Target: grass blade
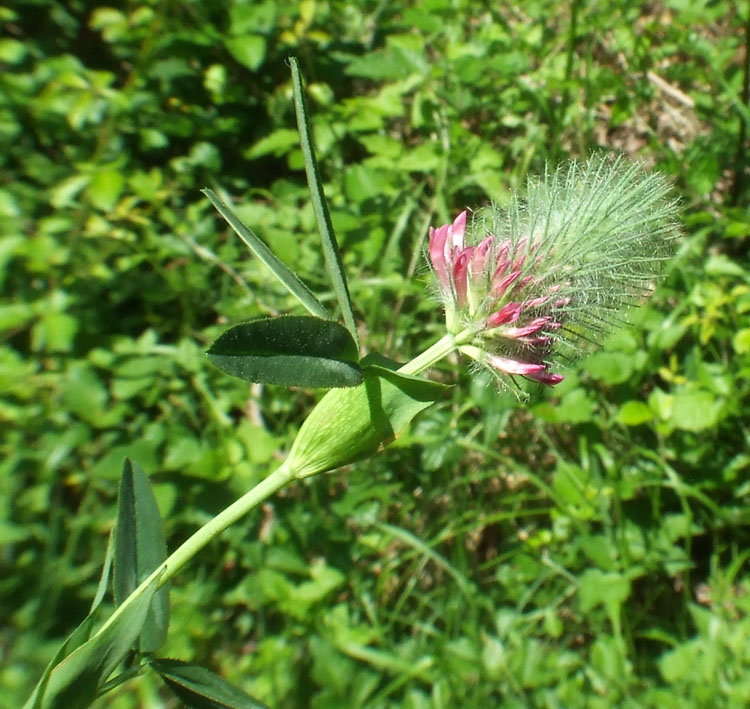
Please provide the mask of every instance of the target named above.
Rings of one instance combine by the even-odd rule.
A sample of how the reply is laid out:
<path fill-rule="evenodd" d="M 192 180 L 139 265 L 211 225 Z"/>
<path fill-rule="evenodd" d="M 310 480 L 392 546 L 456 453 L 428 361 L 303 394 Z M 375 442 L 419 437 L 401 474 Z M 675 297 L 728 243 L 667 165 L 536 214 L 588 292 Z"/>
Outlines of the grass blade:
<path fill-rule="evenodd" d="M 269 269 L 287 289 L 306 308 L 311 315 L 329 320 L 330 315 L 299 277 L 284 264 L 249 227 L 242 223 L 230 207 L 225 204 L 211 189 L 203 189 L 202 191 L 221 215 L 245 244 Z"/>
<path fill-rule="evenodd" d="M 296 58 L 290 58 L 294 100 L 301 145 L 312 202 L 321 238 L 326 267 L 346 325 L 358 347 L 359 345 L 349 291 L 338 246 L 333 229 L 325 198 L 313 145 L 305 102 L 301 76 Z"/>

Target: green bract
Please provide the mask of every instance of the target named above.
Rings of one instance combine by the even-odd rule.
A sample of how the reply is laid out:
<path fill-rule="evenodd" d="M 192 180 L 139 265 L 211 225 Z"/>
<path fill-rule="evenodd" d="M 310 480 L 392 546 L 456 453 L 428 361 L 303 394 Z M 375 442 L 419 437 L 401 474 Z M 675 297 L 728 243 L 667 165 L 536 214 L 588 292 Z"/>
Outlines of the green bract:
<path fill-rule="evenodd" d="M 355 388 L 330 390 L 323 398 L 304 422 L 291 449 L 287 463 L 297 478 L 303 478 L 340 467 L 372 455 L 394 440 L 414 416 L 435 401 L 445 389 L 444 385 L 399 373 L 382 366 L 368 365 L 363 370 L 364 382 Z"/>

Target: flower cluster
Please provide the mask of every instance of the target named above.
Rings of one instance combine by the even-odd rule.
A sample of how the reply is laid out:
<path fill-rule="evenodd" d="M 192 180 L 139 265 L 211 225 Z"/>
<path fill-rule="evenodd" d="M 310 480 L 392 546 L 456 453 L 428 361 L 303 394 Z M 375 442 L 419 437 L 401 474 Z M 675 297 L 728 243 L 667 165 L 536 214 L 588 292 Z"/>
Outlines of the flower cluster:
<path fill-rule="evenodd" d="M 621 319 L 622 311 L 644 300 L 670 251 L 677 235 L 674 219 L 677 204 L 668 198 L 670 185 L 660 174 L 649 174 L 620 158 L 613 160 L 596 157 L 583 164 L 576 163 L 529 182 L 525 199 L 514 197 L 506 210 L 491 207 L 476 212 L 469 224 L 465 210 L 451 223 L 429 231 L 429 256 L 446 314 L 446 325 L 459 351 L 495 372 L 522 376 L 550 386 L 564 379 L 549 368 L 577 351 L 581 340 L 596 340 Z"/>

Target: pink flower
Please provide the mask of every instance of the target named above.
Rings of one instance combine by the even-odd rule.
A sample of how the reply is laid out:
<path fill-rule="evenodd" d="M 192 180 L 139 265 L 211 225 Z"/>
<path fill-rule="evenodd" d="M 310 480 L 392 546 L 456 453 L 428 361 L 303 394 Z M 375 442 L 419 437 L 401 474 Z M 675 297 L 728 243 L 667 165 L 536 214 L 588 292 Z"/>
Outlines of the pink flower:
<path fill-rule="evenodd" d="M 464 210 L 451 225 L 445 225 L 436 230 L 430 227 L 429 234 L 429 250 L 432 263 L 443 291 L 452 294 L 453 267 L 456 260 L 455 254 L 462 251 L 464 247 L 464 237 L 467 214 Z"/>
<path fill-rule="evenodd" d="M 560 169 L 546 171 L 543 179 L 529 180 L 525 197 L 512 196 L 507 209 L 492 207 L 475 211 L 469 224 L 465 210 L 452 223 L 430 230 L 429 255 L 445 311 L 446 327 L 457 350 L 495 373 L 525 377 L 554 387 L 563 377 L 552 371 L 562 348 L 568 360 L 577 353 L 580 342 L 597 342 L 617 323 L 621 312 L 645 300 L 666 260 L 670 257 L 679 232 L 674 220 L 678 205 L 669 198 L 670 183 L 659 174 L 651 174 L 621 158 L 593 157 L 584 163 L 572 163 Z"/>
<path fill-rule="evenodd" d="M 545 360 L 552 342 L 552 333 L 561 327 L 562 322 L 551 314 L 539 315 L 543 308 L 552 313 L 556 307 L 551 301 L 551 296 L 560 290 L 560 284 L 544 285 L 545 280 L 525 272 L 535 265 L 537 247 L 526 236 L 514 244 L 508 239 L 501 240 L 489 233 L 475 246 L 465 244 L 467 212 L 463 210 L 454 222 L 429 231 L 429 253 L 445 307 L 449 330 L 458 335 L 468 324 L 472 331 L 471 340 L 482 339 L 493 343 L 492 350 L 499 350 L 507 355 L 467 349 L 496 371 L 525 377 L 549 385 L 558 384 L 564 377 L 549 372 Z M 555 303 L 561 302 L 560 295 L 555 295 Z"/>
<path fill-rule="evenodd" d="M 453 223 L 429 230 L 429 256 L 445 311 L 447 329 L 457 349 L 493 372 L 514 376 L 521 376 L 550 386 L 559 383 L 563 377 L 552 371 L 560 349 L 567 349 L 567 358 L 577 353 L 580 342 L 598 342 L 618 321 L 619 313 L 646 299 L 679 234 L 674 219 L 677 204 L 669 198 L 670 182 L 620 158 L 594 157 L 585 163 L 573 163 L 556 171 L 547 171 L 542 179 L 529 181 L 525 198 L 513 196 L 507 209 L 492 207 L 476 211 L 467 225 L 467 211 L 461 212 Z"/>

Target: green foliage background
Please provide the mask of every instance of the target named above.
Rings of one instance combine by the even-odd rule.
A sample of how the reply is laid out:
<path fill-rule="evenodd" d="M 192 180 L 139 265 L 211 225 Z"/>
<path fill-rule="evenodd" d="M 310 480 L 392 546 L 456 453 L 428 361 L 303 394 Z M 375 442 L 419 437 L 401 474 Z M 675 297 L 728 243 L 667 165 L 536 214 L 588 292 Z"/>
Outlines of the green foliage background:
<path fill-rule="evenodd" d="M 19 707 L 63 636 L 87 613 L 115 512 L 117 480 L 126 454 L 152 475 L 171 547 L 277 466 L 317 393 L 248 386 L 211 368 L 202 352 L 229 322 L 293 310 L 292 301 L 231 234 L 198 190 L 206 185 L 235 200 L 238 213 L 320 294 L 327 289 L 295 128 L 287 56 L 298 56 L 306 79 L 319 157 L 365 346 L 404 361 L 438 338 L 442 319 L 422 266 L 420 246 L 429 225 L 445 224 L 463 207 L 503 200 L 546 163 L 604 148 L 621 150 L 673 176 L 684 205 L 685 240 L 670 273 L 631 330 L 614 335 L 561 385 L 529 406 L 448 364 L 436 375 L 458 386 L 382 455 L 350 469 L 295 485 L 206 549 L 173 586 L 173 622 L 165 655 L 202 662 L 274 707 L 745 707 L 750 705 L 750 433 L 750 290 L 744 33 L 750 6 L 725 0 L 479 2 L 475 0 L 258 1 L 134 0 L 111 8 L 86 1 L 21 0 L 0 8 L 0 587 L 0 707 Z M 156 683 L 138 678 L 99 701 L 107 707 L 175 707 Z"/>

